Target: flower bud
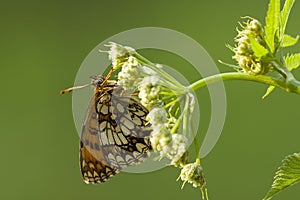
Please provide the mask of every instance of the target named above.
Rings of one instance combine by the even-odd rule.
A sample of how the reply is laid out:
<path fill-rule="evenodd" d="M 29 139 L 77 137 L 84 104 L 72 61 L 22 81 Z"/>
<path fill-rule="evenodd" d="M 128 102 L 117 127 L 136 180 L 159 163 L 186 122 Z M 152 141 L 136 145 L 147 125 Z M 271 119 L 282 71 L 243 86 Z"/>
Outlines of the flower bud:
<path fill-rule="evenodd" d="M 181 179 L 184 183 L 182 187 L 184 187 L 184 184 L 187 182 L 193 185 L 193 187 L 197 187 L 202 188 L 204 187 L 206 182 L 205 179 L 203 171 L 203 169 L 200 164 L 200 163 L 196 161 L 196 162 L 183 166 L 182 171 L 181 169 L 180 177 Z"/>
<path fill-rule="evenodd" d="M 257 33 L 255 34 L 260 35 L 262 31 L 262 26 L 260 22 L 258 20 L 254 19 L 252 20 L 248 23 L 247 28 L 254 33 Z"/>
<path fill-rule="evenodd" d="M 268 72 L 269 68 L 267 65 L 261 63 L 261 58 L 256 57 L 252 48 L 251 42 L 250 41 L 250 37 L 257 41 L 257 42 L 263 46 L 266 46 L 266 42 L 264 41 L 263 34 L 263 28 L 259 21 L 255 19 L 250 18 L 250 21 L 246 22 L 246 26 L 241 25 L 242 29 L 243 30 L 238 30 L 238 34 L 236 38 L 235 39 L 236 44 L 237 42 L 237 47 L 232 49 L 233 50 L 235 54 L 232 58 L 237 61 L 238 65 L 242 68 L 241 72 L 247 73 L 253 75 L 264 74 Z"/>

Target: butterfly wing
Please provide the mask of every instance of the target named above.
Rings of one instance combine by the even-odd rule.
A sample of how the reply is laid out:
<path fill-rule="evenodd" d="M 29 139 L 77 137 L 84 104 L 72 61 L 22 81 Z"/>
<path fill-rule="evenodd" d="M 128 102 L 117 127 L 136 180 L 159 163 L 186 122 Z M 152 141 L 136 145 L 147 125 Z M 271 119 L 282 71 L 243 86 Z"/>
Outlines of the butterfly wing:
<path fill-rule="evenodd" d="M 103 92 L 96 93 L 90 104 L 83 128 L 81 139 L 80 157 L 82 176 L 86 183 L 93 183 L 104 182 L 110 177 L 117 173 L 122 169 L 126 167 L 138 164 L 145 160 L 148 156 L 151 146 L 149 140 L 149 136 L 151 132 L 151 128 L 145 119 L 148 113 L 147 109 L 142 106 L 139 102 L 132 98 L 120 95 L 120 93 L 114 94 L 112 89 L 108 92 Z"/>
<path fill-rule="evenodd" d="M 145 119 L 148 113 L 147 109 L 145 108 L 138 102 L 132 98 L 113 94 L 106 94 L 99 98 L 97 110 L 99 119 L 100 139 L 104 148 L 115 147 L 111 152 L 111 148 L 107 151 L 107 159 L 111 164 L 113 166 L 120 170 L 126 167 L 138 164 L 145 160 L 148 156 L 151 149 L 149 138 L 149 136 L 152 130 L 150 126 Z"/>
<path fill-rule="evenodd" d="M 83 125 L 81 138 L 80 141 L 80 167 L 83 179 L 87 183 L 97 183 L 106 181 L 110 177 L 117 173 L 118 173 L 118 169 L 114 167 L 110 166 L 106 159 L 105 153 L 99 139 L 98 123 L 98 119 L 97 114 L 95 108 L 95 100 L 93 97 L 88 108 L 85 120 Z"/>

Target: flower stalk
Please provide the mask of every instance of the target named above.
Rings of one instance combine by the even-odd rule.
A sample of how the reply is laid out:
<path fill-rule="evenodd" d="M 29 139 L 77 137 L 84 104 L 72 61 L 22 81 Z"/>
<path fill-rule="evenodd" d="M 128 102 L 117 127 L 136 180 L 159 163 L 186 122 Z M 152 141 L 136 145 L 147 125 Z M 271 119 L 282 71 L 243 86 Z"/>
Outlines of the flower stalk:
<path fill-rule="evenodd" d="M 188 87 L 191 91 L 195 91 L 199 89 L 208 85 L 222 81 L 233 80 L 243 80 L 261 83 L 268 85 L 271 85 L 292 93 L 300 94 L 300 82 L 296 81 L 290 82 L 290 85 L 287 84 L 285 80 L 281 79 L 276 79 L 269 76 L 263 75 L 258 75 L 254 76 L 249 74 L 238 72 L 230 72 L 226 73 L 223 73 L 207 77 L 197 81 L 193 83 Z"/>

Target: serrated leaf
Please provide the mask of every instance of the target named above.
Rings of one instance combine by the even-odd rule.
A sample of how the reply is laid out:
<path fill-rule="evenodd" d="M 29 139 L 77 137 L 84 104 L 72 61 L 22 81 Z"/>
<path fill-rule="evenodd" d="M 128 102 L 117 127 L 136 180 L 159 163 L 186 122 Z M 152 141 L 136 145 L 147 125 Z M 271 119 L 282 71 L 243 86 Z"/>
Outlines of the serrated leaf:
<path fill-rule="evenodd" d="M 275 88 L 275 86 L 271 86 L 273 85 L 269 86 L 266 92 L 262 98 L 263 99 L 264 99 L 272 93 L 272 92 Z"/>
<path fill-rule="evenodd" d="M 289 71 L 291 71 L 298 68 L 300 65 L 300 53 L 296 53 L 298 54 L 290 54 L 284 57 L 285 64 Z"/>
<path fill-rule="evenodd" d="M 295 153 L 293 154 L 288 156 L 282 161 L 282 165 L 276 173 L 273 183 L 271 188 L 264 199 L 262 200 L 267 200 L 271 199 L 274 195 L 291 186 L 299 182 L 300 182 L 300 153 Z"/>
<path fill-rule="evenodd" d="M 281 22 L 280 25 L 280 36 L 281 34 L 280 39 L 284 34 L 287 23 L 289 15 L 295 1 L 296 0 L 286 0 L 283 8 L 281 12 L 280 17 L 281 18 L 280 21 Z"/>
<path fill-rule="evenodd" d="M 253 50 L 255 56 L 260 59 L 262 57 L 268 54 L 269 51 L 256 40 L 251 36 L 249 36 L 250 41 L 252 50 Z"/>
<path fill-rule="evenodd" d="M 265 32 L 266 33 L 265 38 L 268 45 L 272 53 L 274 53 L 275 49 L 274 46 L 275 34 L 278 30 L 279 29 L 280 11 L 280 0 L 270 0 L 266 17 L 266 21 Z"/>
<path fill-rule="evenodd" d="M 287 47 L 295 45 L 298 41 L 299 37 L 298 35 L 296 38 L 286 34 L 284 35 L 283 36 L 281 43 L 281 47 Z"/>

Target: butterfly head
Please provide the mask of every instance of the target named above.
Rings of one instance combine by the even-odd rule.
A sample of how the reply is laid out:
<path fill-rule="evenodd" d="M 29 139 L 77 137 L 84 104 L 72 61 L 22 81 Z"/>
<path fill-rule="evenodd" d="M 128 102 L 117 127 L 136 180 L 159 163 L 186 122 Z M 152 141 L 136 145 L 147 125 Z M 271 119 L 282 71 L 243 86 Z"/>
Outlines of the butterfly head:
<path fill-rule="evenodd" d="M 101 86 L 106 80 L 104 76 L 100 75 L 94 75 L 90 77 L 91 79 L 91 85 L 95 86 L 98 87 L 96 86 Z"/>
<path fill-rule="evenodd" d="M 103 76 L 99 75 L 94 75 L 89 78 L 91 78 L 91 82 L 88 84 L 83 85 L 79 86 L 72 87 L 67 89 L 63 90 L 60 91 L 60 94 L 64 94 L 68 92 L 70 92 L 74 90 L 81 89 L 86 87 L 92 85 L 97 88 L 102 87 L 102 86 L 106 81 L 107 83 L 107 78 Z"/>

